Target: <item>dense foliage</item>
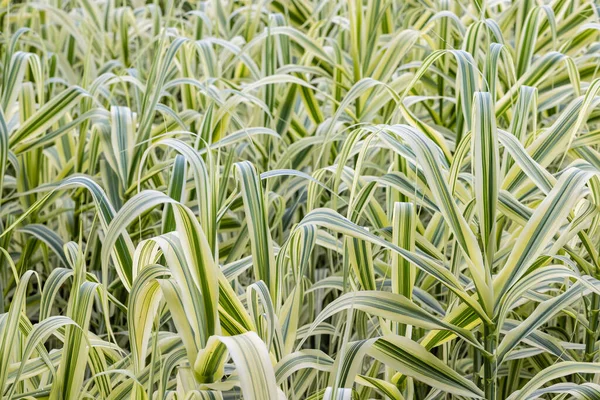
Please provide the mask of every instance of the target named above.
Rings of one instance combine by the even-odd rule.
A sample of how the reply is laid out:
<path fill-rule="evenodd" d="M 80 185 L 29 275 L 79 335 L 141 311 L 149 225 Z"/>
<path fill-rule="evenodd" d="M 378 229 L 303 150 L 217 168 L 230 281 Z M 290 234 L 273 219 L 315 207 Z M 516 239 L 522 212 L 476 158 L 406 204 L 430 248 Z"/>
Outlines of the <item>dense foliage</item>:
<path fill-rule="evenodd" d="M 145 1 L 135 0 L 5 0 L 0 2 L 0 393 L 3 399 L 353 399 L 599 399 L 600 227 L 600 11 L 594 0 L 271 0 Z"/>

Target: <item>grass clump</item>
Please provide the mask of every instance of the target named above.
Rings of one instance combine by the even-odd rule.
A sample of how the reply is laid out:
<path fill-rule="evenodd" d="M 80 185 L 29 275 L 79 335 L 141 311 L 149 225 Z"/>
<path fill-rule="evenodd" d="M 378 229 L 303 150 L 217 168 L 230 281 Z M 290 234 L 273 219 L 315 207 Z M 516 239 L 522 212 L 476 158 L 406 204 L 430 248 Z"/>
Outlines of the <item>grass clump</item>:
<path fill-rule="evenodd" d="M 384 399 L 600 399 L 598 348 L 600 297 L 600 102 L 598 5 L 592 1 L 362 0 L 179 1 L 61 0 L 1 2 L 0 104 L 0 397 L 7 399 Z"/>

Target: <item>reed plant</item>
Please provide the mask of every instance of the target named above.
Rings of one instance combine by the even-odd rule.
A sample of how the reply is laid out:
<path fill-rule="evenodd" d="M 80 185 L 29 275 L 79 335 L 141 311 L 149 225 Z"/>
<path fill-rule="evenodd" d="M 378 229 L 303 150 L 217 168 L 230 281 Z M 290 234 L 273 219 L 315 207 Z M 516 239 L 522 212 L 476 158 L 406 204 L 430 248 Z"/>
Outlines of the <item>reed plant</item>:
<path fill-rule="evenodd" d="M 92 399 L 179 400 L 196 399 L 301 400 L 600 399 L 599 324 L 600 292 L 600 6 L 593 0 L 154 0 L 2 0 L 0 6 L 0 397 L 4 399 Z"/>

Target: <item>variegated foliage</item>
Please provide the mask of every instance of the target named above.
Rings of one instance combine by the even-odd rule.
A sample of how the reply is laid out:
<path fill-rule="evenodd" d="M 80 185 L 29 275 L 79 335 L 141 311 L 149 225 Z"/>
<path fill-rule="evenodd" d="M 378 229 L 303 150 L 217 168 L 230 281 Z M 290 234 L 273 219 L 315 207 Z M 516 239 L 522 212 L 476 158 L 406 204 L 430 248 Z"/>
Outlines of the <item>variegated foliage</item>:
<path fill-rule="evenodd" d="M 206 1 L 74 0 L 0 1 L 0 397 L 7 399 L 366 399 L 599 399 L 600 227 L 600 21 L 595 0 L 329 0 L 210 0 Z"/>

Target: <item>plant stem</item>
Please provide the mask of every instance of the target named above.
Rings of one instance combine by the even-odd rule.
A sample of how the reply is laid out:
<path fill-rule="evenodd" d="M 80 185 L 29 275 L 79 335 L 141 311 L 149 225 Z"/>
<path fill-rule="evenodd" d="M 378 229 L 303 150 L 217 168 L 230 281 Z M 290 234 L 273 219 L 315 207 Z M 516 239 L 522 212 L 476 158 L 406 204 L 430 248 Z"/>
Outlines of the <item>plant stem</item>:
<path fill-rule="evenodd" d="M 496 343 L 496 339 L 493 325 L 485 324 L 484 327 L 484 347 L 486 351 L 493 355 L 491 356 L 487 355 L 483 357 L 484 365 L 484 392 L 486 400 L 496 400 L 496 394 L 497 388 L 496 388 L 495 365 L 494 351 Z"/>
<path fill-rule="evenodd" d="M 596 293 L 593 293 L 590 308 L 588 314 L 589 323 L 589 327 L 586 331 L 585 346 L 586 344 L 585 350 L 584 361 L 589 362 L 593 362 L 595 354 L 595 346 L 597 338 L 598 331 L 600 300 L 600 295 Z M 593 374 L 587 374 L 584 378 L 588 381 L 593 378 Z"/>

